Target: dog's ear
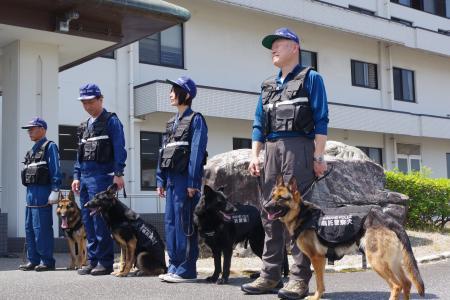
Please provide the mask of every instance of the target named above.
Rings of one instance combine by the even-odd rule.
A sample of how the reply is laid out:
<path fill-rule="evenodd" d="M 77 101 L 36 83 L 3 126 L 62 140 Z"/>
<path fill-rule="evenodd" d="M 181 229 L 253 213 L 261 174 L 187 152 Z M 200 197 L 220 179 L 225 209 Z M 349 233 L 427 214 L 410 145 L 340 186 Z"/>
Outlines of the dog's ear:
<path fill-rule="evenodd" d="M 299 193 L 298 188 L 297 181 L 295 177 L 296 176 L 292 176 L 289 181 L 288 186 L 289 191 L 295 196 Z M 294 200 L 298 199 L 296 198 L 298 197 L 294 197 Z"/>
<path fill-rule="evenodd" d="M 284 180 L 283 175 L 279 174 L 276 179 L 276 185 L 279 186 L 285 186 L 284 184 Z"/>
<path fill-rule="evenodd" d="M 213 192 L 213 189 L 208 185 L 204 185 L 203 190 L 204 195 L 207 195 Z"/>
<path fill-rule="evenodd" d="M 117 191 L 118 187 L 116 183 L 114 183 L 108 187 L 107 190 L 108 193 L 114 195 Z"/>
<path fill-rule="evenodd" d="M 223 192 L 224 192 L 225 186 L 220 186 L 218 189 L 218 191 Z"/>
<path fill-rule="evenodd" d="M 62 201 L 60 200 L 64 199 L 64 197 L 61 191 L 59 193 L 58 199 L 59 197 L 58 201 Z"/>
<path fill-rule="evenodd" d="M 73 202 L 75 202 L 75 200 L 74 193 L 71 189 L 68 195 L 68 199 Z"/>

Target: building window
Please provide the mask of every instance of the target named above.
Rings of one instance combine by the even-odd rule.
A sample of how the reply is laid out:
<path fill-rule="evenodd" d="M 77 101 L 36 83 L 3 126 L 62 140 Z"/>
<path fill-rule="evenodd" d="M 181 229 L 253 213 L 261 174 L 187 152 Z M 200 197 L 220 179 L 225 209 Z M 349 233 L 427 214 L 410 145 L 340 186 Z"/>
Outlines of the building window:
<path fill-rule="evenodd" d="M 115 59 L 115 51 L 111 51 L 109 52 L 108 52 L 100 56 L 101 57 L 106 58 Z"/>
<path fill-rule="evenodd" d="M 438 29 L 438 33 L 444 34 L 445 35 L 450 36 L 450 30 L 448 30 Z"/>
<path fill-rule="evenodd" d="M 251 139 L 243 138 L 233 138 L 233 150 L 242 149 L 251 149 L 252 147 L 252 141 Z"/>
<path fill-rule="evenodd" d="M 421 170 L 421 158 L 420 145 L 403 144 L 399 143 L 397 145 L 397 166 L 400 171 L 404 173 L 419 171 Z"/>
<path fill-rule="evenodd" d="M 373 11 L 358 7 L 357 6 L 349 5 L 348 8 L 353 11 L 368 15 L 374 16 L 375 14 L 375 12 Z"/>
<path fill-rule="evenodd" d="M 183 33 L 183 29 L 182 25 L 177 25 L 170 28 L 152 35 L 139 41 L 139 62 L 157 65 L 180 68 L 184 68 Z"/>
<path fill-rule="evenodd" d="M 407 101 L 411 102 L 415 102 L 414 71 L 403 69 L 393 67 L 394 91 L 394 99 L 397 100 Z"/>
<path fill-rule="evenodd" d="M 401 18 L 391 17 L 391 19 L 392 21 L 400 23 L 411 27 L 413 24 L 413 22 L 402 19 Z"/>
<path fill-rule="evenodd" d="M 317 53 L 315 52 L 305 50 L 301 50 L 300 53 L 300 64 L 305 67 L 310 67 L 314 68 L 314 70 L 318 71 L 317 60 Z"/>
<path fill-rule="evenodd" d="M 391 0 L 391 2 L 399 4 L 423 11 L 440 16 L 450 18 L 450 0 Z"/>
<path fill-rule="evenodd" d="M 71 184 L 73 180 L 74 163 L 75 163 L 77 156 L 78 143 L 77 126 L 70 126 L 60 125 L 59 128 L 58 140 L 59 150 L 62 181 L 61 189 L 71 189 Z"/>
<path fill-rule="evenodd" d="M 377 71 L 377 64 L 368 63 L 354 60 L 351 60 L 352 85 L 355 86 L 377 89 L 378 88 Z"/>
<path fill-rule="evenodd" d="M 446 153 L 446 157 L 447 169 L 447 178 L 449 178 L 450 180 L 450 153 Z"/>
<path fill-rule="evenodd" d="M 382 148 L 367 147 L 361 146 L 357 146 L 357 148 L 358 148 L 364 152 L 371 160 L 377 163 L 382 166 L 383 165 L 382 156 Z"/>
<path fill-rule="evenodd" d="M 156 174 L 159 154 L 159 150 L 161 146 L 162 137 L 162 133 L 152 132 L 140 132 L 140 143 L 141 175 L 141 190 L 151 190 L 156 188 Z"/>

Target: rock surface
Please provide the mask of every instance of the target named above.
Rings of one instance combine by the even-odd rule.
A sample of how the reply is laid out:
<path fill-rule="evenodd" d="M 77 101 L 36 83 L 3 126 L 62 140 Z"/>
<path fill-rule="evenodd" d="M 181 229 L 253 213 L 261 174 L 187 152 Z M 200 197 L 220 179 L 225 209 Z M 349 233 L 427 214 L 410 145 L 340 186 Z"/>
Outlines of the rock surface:
<path fill-rule="evenodd" d="M 332 170 L 324 179 L 317 182 L 312 192 L 311 201 L 322 207 L 335 207 L 343 205 L 372 205 L 381 207 L 383 211 L 391 215 L 403 224 L 406 217 L 408 196 L 385 189 L 385 177 L 383 168 L 368 158 L 360 149 L 336 141 L 327 141 L 325 158 L 328 165 Z M 250 175 L 247 169 L 251 158 L 251 149 L 239 149 L 220 154 L 210 158 L 205 168 L 205 183 L 215 188 L 224 187 L 224 191 L 231 201 L 237 203 L 251 204 L 260 208 L 260 198 L 258 178 Z M 261 150 L 260 159 L 262 168 L 264 154 Z"/>

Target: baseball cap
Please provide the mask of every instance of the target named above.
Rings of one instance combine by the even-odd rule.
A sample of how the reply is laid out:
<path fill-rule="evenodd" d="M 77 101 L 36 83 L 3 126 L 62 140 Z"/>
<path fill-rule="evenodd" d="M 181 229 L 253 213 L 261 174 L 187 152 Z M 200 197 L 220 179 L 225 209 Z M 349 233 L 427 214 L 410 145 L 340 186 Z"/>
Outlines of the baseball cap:
<path fill-rule="evenodd" d="M 299 44 L 299 38 L 296 33 L 291 30 L 288 28 L 279 28 L 272 34 L 265 36 L 262 41 L 262 45 L 266 48 L 271 49 L 272 47 L 273 42 L 278 39 L 288 39 L 293 41 Z"/>
<path fill-rule="evenodd" d="M 186 76 L 182 76 L 175 81 L 167 79 L 166 78 L 166 82 L 171 83 L 169 84 L 175 85 L 180 87 L 185 91 L 191 96 L 191 99 L 195 98 L 197 91 L 196 85 L 194 81 L 190 78 Z"/>
<path fill-rule="evenodd" d="M 89 83 L 83 86 L 79 89 L 80 97 L 78 97 L 78 100 L 87 100 L 94 99 L 94 98 L 102 96 L 100 88 L 95 84 L 91 83 Z"/>
<path fill-rule="evenodd" d="M 39 117 L 36 117 L 29 121 L 27 125 L 21 127 L 22 129 L 26 129 L 34 127 L 41 127 L 47 130 L 47 124 L 43 119 Z"/>

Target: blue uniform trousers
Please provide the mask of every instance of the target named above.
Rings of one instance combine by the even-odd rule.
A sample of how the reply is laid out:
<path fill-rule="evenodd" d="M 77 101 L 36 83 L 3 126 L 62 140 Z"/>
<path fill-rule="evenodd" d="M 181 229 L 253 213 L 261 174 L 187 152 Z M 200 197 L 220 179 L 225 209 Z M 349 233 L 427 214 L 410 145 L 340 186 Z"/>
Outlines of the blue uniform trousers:
<path fill-rule="evenodd" d="M 82 220 L 85 227 L 87 238 L 87 249 L 88 259 L 91 265 L 95 267 L 99 263 L 103 266 L 108 268 L 113 266 L 114 255 L 113 250 L 113 241 L 109 230 L 100 214 L 90 215 L 90 210 L 84 207 L 85 204 L 93 198 L 96 193 L 106 190 L 108 186 L 112 184 L 113 180 L 113 176 L 105 174 L 99 174 L 95 175 L 82 173 L 80 183 L 80 202 L 82 209 Z"/>
<path fill-rule="evenodd" d="M 27 249 L 27 257 L 30 262 L 34 264 L 43 264 L 50 267 L 55 267 L 55 262 L 53 255 L 54 240 L 53 233 L 52 206 L 43 208 L 26 208 L 25 221 L 25 225 Z"/>
<path fill-rule="evenodd" d="M 187 193 L 187 175 L 175 175 L 169 177 L 166 191 L 165 224 L 166 245 L 169 258 L 169 263 L 168 272 L 190 279 L 197 277 L 196 264 L 199 252 L 198 245 L 197 233 L 194 229 L 193 218 L 193 211 L 199 200 L 200 195 L 197 195 L 193 198 L 188 198 Z"/>

